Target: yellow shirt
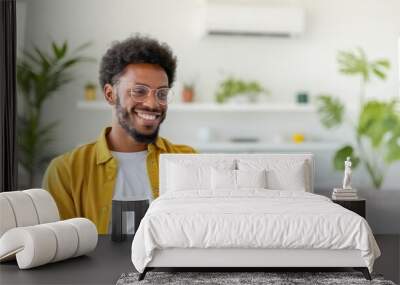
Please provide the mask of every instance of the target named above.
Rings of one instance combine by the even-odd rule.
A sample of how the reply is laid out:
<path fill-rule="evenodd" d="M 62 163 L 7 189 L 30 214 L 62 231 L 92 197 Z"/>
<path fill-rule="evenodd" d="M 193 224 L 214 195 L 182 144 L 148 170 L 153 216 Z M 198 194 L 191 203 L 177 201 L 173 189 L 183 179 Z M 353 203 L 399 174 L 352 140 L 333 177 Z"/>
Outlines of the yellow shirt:
<path fill-rule="evenodd" d="M 97 141 L 81 146 L 52 160 L 44 175 L 43 184 L 43 188 L 49 191 L 55 200 L 59 210 L 62 219 L 67 219 L 77 217 L 84 217 L 89 219 L 95 223 L 99 234 L 104 234 L 108 233 L 108 226 L 111 213 L 112 198 L 116 179 L 118 166 L 116 159 L 112 156 L 107 144 L 106 135 L 111 129 L 106 127 L 102 132 Z M 158 137 L 154 143 L 148 145 L 147 164 L 147 171 L 149 178 L 153 196 L 155 199 L 159 194 L 159 155 L 162 153 L 195 153 L 194 149 L 188 146 L 182 145 L 174 145 L 164 138 Z"/>

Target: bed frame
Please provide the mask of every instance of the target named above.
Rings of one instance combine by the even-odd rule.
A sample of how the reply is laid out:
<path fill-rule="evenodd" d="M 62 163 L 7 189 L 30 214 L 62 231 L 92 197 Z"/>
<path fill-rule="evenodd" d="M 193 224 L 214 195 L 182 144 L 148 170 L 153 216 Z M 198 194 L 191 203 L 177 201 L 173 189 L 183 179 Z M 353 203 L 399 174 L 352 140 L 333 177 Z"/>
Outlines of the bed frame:
<path fill-rule="evenodd" d="M 276 249 L 220 248 L 201 249 L 195 248 L 170 248 L 168 249 L 157 249 L 154 253 L 153 259 L 139 276 L 139 280 L 143 280 L 147 272 L 156 269 L 182 269 L 182 271 L 199 271 L 217 271 L 222 268 L 225 271 L 269 271 L 277 269 L 287 271 L 302 269 L 308 271 L 320 271 L 336 269 L 351 268 L 362 272 L 367 281 L 372 279 L 359 250 L 340 250 L 318 249 Z M 185 154 L 185 158 L 217 159 L 226 158 L 285 158 L 303 159 L 307 164 L 306 173 L 308 183 L 308 187 L 307 191 L 313 192 L 314 170 L 314 161 L 312 153 L 304 154 L 197 154 L 189 155 Z M 168 162 L 178 159 L 182 159 L 182 154 L 162 154 L 160 157 L 160 195 L 166 192 L 165 183 L 167 178 L 166 173 L 166 166 Z"/>
<path fill-rule="evenodd" d="M 145 269 L 139 276 L 139 280 L 143 280 L 147 272 L 156 269 L 171 270 L 172 268 L 195 271 L 211 271 L 223 269 L 223 271 L 270 271 L 273 269 L 288 271 L 299 269 L 303 271 L 313 271 L 317 269 L 320 271 L 336 269 L 340 272 L 344 268 L 353 268 L 354 270 L 361 271 L 367 280 L 372 279 L 359 250 L 337 250 L 303 249 L 239 249 L 235 248 L 219 249 L 213 249 L 172 248 L 170 249 L 156 250 L 152 260 Z"/>

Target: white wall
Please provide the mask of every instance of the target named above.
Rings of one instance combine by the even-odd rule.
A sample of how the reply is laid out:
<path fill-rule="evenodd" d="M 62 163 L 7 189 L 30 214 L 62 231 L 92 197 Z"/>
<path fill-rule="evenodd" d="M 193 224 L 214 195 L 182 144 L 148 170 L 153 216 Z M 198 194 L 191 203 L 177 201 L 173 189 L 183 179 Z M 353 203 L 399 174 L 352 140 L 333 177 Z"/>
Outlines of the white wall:
<path fill-rule="evenodd" d="M 168 43 L 178 56 L 179 62 L 177 78 L 177 88 L 182 82 L 195 80 L 198 101 L 211 101 L 219 81 L 231 74 L 245 78 L 258 80 L 273 93 L 269 101 L 292 102 L 297 91 L 306 90 L 313 96 L 325 91 L 341 97 L 349 108 L 356 107 L 359 83 L 357 79 L 343 76 L 337 73 L 336 57 L 337 51 L 363 47 L 371 58 L 388 58 L 393 66 L 386 83 L 372 81 L 366 92 L 369 97 L 389 98 L 399 95 L 399 75 L 398 40 L 400 36 L 400 0 L 357 0 L 241 1 L 247 3 L 254 3 L 270 5 L 292 5 L 305 7 L 307 15 L 306 32 L 302 37 L 294 39 L 202 37 L 201 28 L 204 18 L 205 1 L 171 0 L 113 0 L 37 0 L 28 2 L 27 19 L 26 45 L 33 43 L 46 48 L 50 40 L 68 40 L 72 47 L 90 40 L 94 43 L 86 53 L 97 59 L 97 63 L 81 65 L 76 71 L 77 80 L 60 91 L 46 106 L 45 120 L 60 120 L 60 126 L 55 134 L 57 140 L 49 150 L 55 153 L 61 153 L 97 136 L 102 127 L 110 121 L 111 113 L 104 111 L 83 111 L 76 108 L 77 101 L 83 98 L 83 86 L 88 81 L 97 81 L 99 60 L 112 41 L 122 39 L 136 32 L 148 34 Z M 347 128 L 329 131 L 322 128 L 315 114 L 300 115 L 290 114 L 260 114 L 191 115 L 170 114 L 162 128 L 163 135 L 178 143 L 192 143 L 196 141 L 196 130 L 203 126 L 212 126 L 222 139 L 241 134 L 256 135 L 266 141 L 278 133 L 287 136 L 294 132 L 304 132 L 308 137 L 338 141 L 351 141 L 351 130 Z M 371 224 L 376 232 L 400 232 L 400 223 L 393 225 L 387 217 L 400 216 L 400 167 L 398 163 L 389 170 L 382 195 L 367 189 L 370 183 L 361 169 L 355 172 L 355 184 L 365 192 L 365 196 L 371 197 Z M 332 151 L 316 152 L 318 169 L 316 183 L 317 188 L 328 190 L 340 184 L 341 174 L 334 172 L 331 166 Z"/>

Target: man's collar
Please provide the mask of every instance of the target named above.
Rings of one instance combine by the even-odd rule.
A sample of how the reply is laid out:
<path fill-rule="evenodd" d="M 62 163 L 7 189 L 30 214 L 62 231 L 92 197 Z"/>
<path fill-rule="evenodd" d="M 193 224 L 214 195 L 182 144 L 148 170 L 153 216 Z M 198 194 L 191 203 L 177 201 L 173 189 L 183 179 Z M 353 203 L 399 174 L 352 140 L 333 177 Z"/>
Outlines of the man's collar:
<path fill-rule="evenodd" d="M 159 136 L 158 136 L 155 142 L 156 143 L 151 144 L 151 145 L 155 144 L 156 147 L 164 151 L 166 151 L 166 148 L 164 140 Z"/>
<path fill-rule="evenodd" d="M 106 162 L 112 158 L 112 155 L 108 147 L 106 136 L 111 131 L 111 127 L 107 127 L 102 130 L 102 131 L 96 142 L 96 162 L 97 164 L 101 164 Z M 164 142 L 162 138 L 158 136 L 155 142 L 148 145 L 148 151 L 151 151 L 156 148 L 166 151 L 166 147 Z"/>
<path fill-rule="evenodd" d="M 96 147 L 96 162 L 97 164 L 101 164 L 106 162 L 110 159 L 112 158 L 111 152 L 110 151 L 108 147 L 106 136 L 111 131 L 111 127 L 107 127 L 102 130 L 102 131 L 100 135 L 97 140 Z"/>

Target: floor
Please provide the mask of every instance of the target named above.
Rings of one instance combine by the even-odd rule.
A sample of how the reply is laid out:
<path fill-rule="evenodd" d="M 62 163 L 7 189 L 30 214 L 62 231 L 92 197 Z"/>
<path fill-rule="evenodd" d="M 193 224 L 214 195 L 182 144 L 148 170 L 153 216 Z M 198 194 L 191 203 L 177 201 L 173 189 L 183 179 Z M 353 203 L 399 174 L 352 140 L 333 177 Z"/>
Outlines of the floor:
<path fill-rule="evenodd" d="M 130 255 L 131 243 L 132 237 L 123 242 L 118 243 L 112 242 L 110 236 L 100 236 L 98 245 L 96 250 L 87 255 L 43 266 L 28 270 L 19 270 L 15 261 L 0 264 L 0 284 L 39 284 L 115 284 L 121 274 L 125 272 L 130 272 L 134 271 Z M 374 272 L 383 274 L 386 279 L 400 285 L 400 235 L 374 235 L 382 253 L 381 257 L 376 260 L 374 268 Z M 311 268 L 306 271 L 313 271 Z M 341 271 L 333 269 L 331 271 Z"/>
<path fill-rule="evenodd" d="M 374 272 L 379 273 L 384 275 L 385 279 L 391 280 L 397 284 L 400 284 L 400 235 L 374 235 L 381 251 L 381 256 L 376 261 L 374 267 Z"/>

